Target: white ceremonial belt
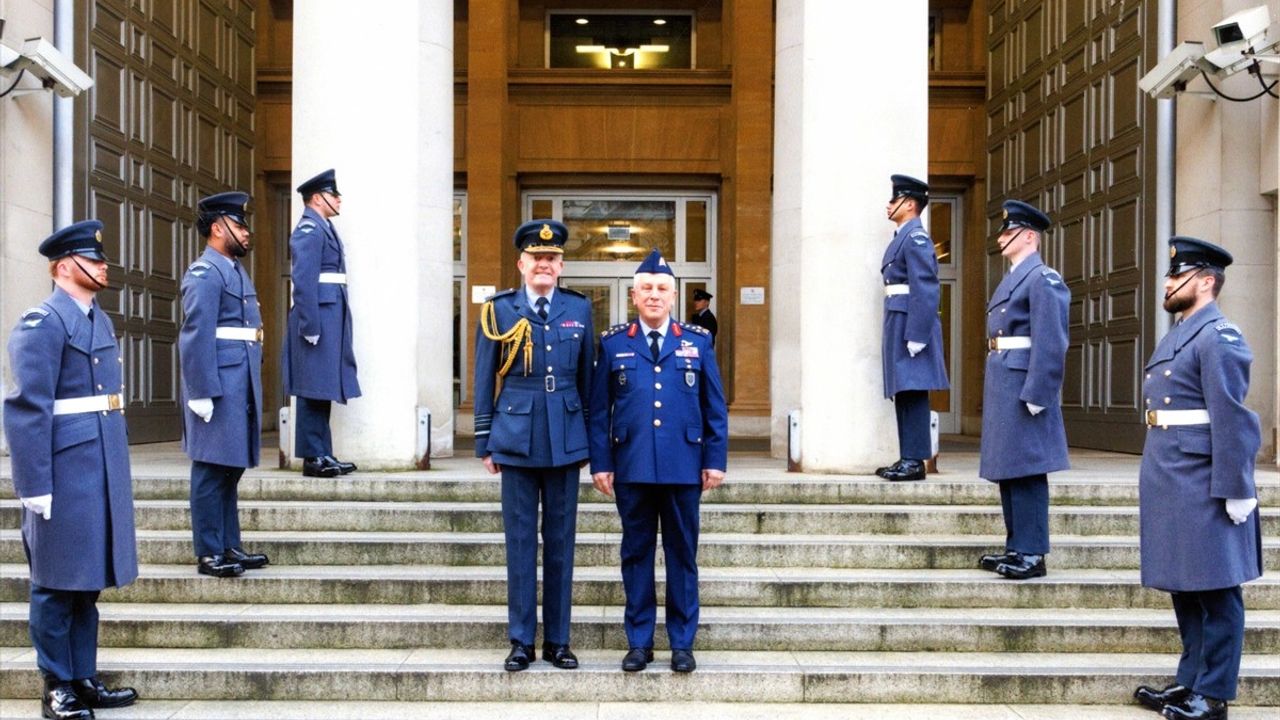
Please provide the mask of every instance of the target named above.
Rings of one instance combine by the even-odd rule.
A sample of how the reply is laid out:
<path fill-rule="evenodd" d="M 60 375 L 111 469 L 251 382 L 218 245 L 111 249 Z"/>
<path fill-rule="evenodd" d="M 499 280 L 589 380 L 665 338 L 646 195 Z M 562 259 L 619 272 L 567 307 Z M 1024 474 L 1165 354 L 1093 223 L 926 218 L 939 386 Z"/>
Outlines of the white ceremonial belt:
<path fill-rule="evenodd" d="M 53 415 L 64 415 L 94 412 L 101 412 L 121 410 L 123 406 L 123 394 L 113 394 L 60 399 L 55 399 L 53 407 Z"/>
<path fill-rule="evenodd" d="M 218 339 L 243 341 L 252 342 L 262 342 L 263 338 L 263 332 L 262 328 L 243 327 L 227 327 L 221 326 L 216 328 L 215 337 Z"/>
<path fill-rule="evenodd" d="M 997 351 L 1017 349 L 1030 349 L 1032 345 L 1030 336 L 1000 336 L 989 338 L 988 349 Z"/>
<path fill-rule="evenodd" d="M 1206 409 L 1192 409 L 1190 410 L 1148 410 L 1145 415 L 1147 427 L 1162 426 L 1203 425 L 1210 425 L 1210 415 Z"/>
<path fill-rule="evenodd" d="M 319 274 L 319 283 L 346 285 L 346 277 L 345 273 L 323 272 Z"/>
<path fill-rule="evenodd" d="M 908 284 L 890 284 L 883 287 L 885 296 L 906 295 L 910 293 L 910 288 Z"/>

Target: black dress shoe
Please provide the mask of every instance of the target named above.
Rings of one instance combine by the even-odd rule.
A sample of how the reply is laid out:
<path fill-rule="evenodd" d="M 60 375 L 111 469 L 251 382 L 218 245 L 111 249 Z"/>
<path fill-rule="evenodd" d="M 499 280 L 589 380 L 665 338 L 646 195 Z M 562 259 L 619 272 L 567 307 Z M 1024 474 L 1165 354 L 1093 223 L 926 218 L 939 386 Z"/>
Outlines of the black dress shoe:
<path fill-rule="evenodd" d="M 1047 572 L 1043 555 L 1033 555 L 1018 553 L 1013 553 L 1014 559 L 1000 563 L 995 567 L 995 572 L 1009 579 L 1022 580 L 1045 576 Z"/>
<path fill-rule="evenodd" d="M 230 562 L 222 555 L 214 555 L 210 556 L 203 556 L 198 559 L 197 568 L 199 573 L 221 578 L 238 576 L 244 573 L 244 567 L 238 563 Z"/>
<path fill-rule="evenodd" d="M 83 703 L 91 708 L 112 708 L 123 707 L 133 704 L 138 698 L 138 692 L 133 688 L 125 688 L 109 689 L 95 677 L 74 680 L 72 686 L 77 696 Z"/>
<path fill-rule="evenodd" d="M 652 662 L 654 658 L 652 648 L 630 648 L 622 662 L 622 669 L 627 672 L 635 672 L 644 670 L 649 662 Z"/>
<path fill-rule="evenodd" d="M 544 642 L 542 648 L 542 656 L 544 660 L 551 663 L 556 667 L 562 669 L 575 669 L 579 667 L 579 661 L 571 650 L 568 644 L 556 645 L 550 643 Z"/>
<path fill-rule="evenodd" d="M 224 551 L 224 557 L 227 562 L 239 563 L 245 570 L 259 569 L 269 564 L 269 559 L 266 554 L 256 553 L 249 553 L 238 547 L 228 548 Z"/>
<path fill-rule="evenodd" d="M 327 478 L 336 477 L 341 474 L 341 470 L 337 465 L 329 463 L 326 457 L 322 457 L 304 458 L 303 471 L 303 475 L 309 477 L 322 477 Z"/>
<path fill-rule="evenodd" d="M 999 554 L 993 554 L 981 555 L 979 565 L 981 569 L 994 572 L 999 564 L 1016 561 L 1017 554 L 1006 550 L 1006 552 Z"/>
<path fill-rule="evenodd" d="M 516 672 L 526 670 L 530 664 L 536 657 L 535 651 L 533 645 L 526 645 L 518 641 L 512 640 L 511 642 L 512 648 L 504 662 L 504 669 L 509 672 Z"/>
<path fill-rule="evenodd" d="M 328 455 L 323 458 L 331 465 L 337 466 L 341 475 L 349 474 L 357 469 L 357 465 L 353 463 L 341 461 L 332 455 Z"/>
<path fill-rule="evenodd" d="M 898 471 L 904 461 L 901 459 L 889 466 L 881 467 L 876 469 L 875 474 L 883 478 L 887 477 L 886 473 Z"/>
<path fill-rule="evenodd" d="M 895 466 L 886 469 L 880 476 L 885 479 L 891 481 L 914 481 L 923 480 L 927 477 L 923 461 L 919 460 L 915 460 L 903 459 Z"/>
<path fill-rule="evenodd" d="M 91 720 L 94 716 L 93 711 L 81 701 L 71 683 L 53 679 L 46 679 L 42 700 L 42 718 L 54 720 Z"/>
<path fill-rule="evenodd" d="M 1194 692 L 1189 692 L 1181 701 L 1166 705 L 1162 711 L 1164 717 L 1173 720 L 1226 720 L 1228 716 L 1228 702 L 1208 697 Z"/>
<path fill-rule="evenodd" d="M 1133 696 L 1141 705 L 1157 712 L 1161 712 L 1166 705 L 1177 703 L 1187 697 L 1191 692 L 1189 688 L 1176 683 L 1167 686 L 1162 690 L 1157 690 L 1148 686 L 1139 686 L 1135 691 Z"/>
<path fill-rule="evenodd" d="M 671 668 L 674 672 L 683 673 L 688 673 L 693 672 L 696 668 L 696 661 L 691 650 L 673 650 L 671 660 Z"/>

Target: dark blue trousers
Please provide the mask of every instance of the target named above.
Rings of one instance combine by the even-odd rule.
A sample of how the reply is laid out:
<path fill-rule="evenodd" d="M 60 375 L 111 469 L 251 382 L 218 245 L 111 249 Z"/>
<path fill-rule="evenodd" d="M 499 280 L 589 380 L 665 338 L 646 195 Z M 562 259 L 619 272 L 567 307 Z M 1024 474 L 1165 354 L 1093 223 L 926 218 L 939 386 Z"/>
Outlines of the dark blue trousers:
<path fill-rule="evenodd" d="M 1044 555 L 1050 552 L 1048 509 L 1049 505 L 1049 491 L 1046 473 L 1024 477 L 999 480 L 999 485 L 1006 532 L 1006 550 L 1025 554 Z"/>
<path fill-rule="evenodd" d="M 901 459 L 924 460 L 932 457 L 932 447 L 930 427 L 930 408 L 928 391 L 921 390 L 899 391 L 894 397 L 900 452 Z"/>
<path fill-rule="evenodd" d="M 527 645 L 535 643 L 537 617 L 538 516 L 540 502 L 542 507 L 543 579 L 543 641 L 555 644 L 569 644 L 572 601 L 572 583 L 579 484 L 579 466 L 574 465 L 546 468 L 530 468 L 502 465 L 502 509 L 507 561 L 509 638 Z"/>
<path fill-rule="evenodd" d="M 702 489 L 700 484 L 617 483 L 614 487 L 617 505 L 622 523 L 621 568 L 626 602 L 624 622 L 629 648 L 653 648 L 656 618 L 655 561 L 657 535 L 660 523 L 666 570 L 666 628 L 671 649 L 692 650 L 698 625 L 700 609 L 698 587 L 697 551 L 700 525 L 700 500 Z"/>
<path fill-rule="evenodd" d="M 1235 700 L 1237 693 L 1237 683 L 1244 639 L 1245 611 L 1241 586 L 1236 586 L 1217 590 L 1172 593 L 1172 601 L 1184 649 L 1177 669 L 1176 682 L 1200 694 L 1220 700 Z"/>
<path fill-rule="evenodd" d="M 96 607 L 99 591 L 72 591 L 52 589 L 30 584 L 29 633 L 37 658 L 37 666 L 43 675 L 65 681 L 88 678 L 96 676 L 96 660 L 98 641 L 98 612 Z"/>
<path fill-rule="evenodd" d="M 225 549 L 241 546 L 241 533 L 238 515 L 238 483 L 246 468 L 192 461 L 190 500 L 194 549 L 197 557 L 221 554 Z"/>
<path fill-rule="evenodd" d="M 331 401 L 297 397 L 297 411 L 294 456 L 300 458 L 310 458 L 333 455 L 333 446 L 330 425 Z"/>

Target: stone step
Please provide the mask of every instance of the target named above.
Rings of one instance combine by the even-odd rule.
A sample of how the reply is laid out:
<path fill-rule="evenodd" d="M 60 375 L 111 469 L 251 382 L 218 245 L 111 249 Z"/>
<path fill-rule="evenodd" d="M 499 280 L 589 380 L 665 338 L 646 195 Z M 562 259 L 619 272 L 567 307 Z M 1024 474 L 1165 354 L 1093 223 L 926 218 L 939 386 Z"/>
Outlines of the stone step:
<path fill-rule="evenodd" d="M 606 698 L 619 701 L 810 702 L 815 703 L 848 701 L 900 703 L 927 698 L 938 703 L 963 703 L 979 697 L 988 702 L 1124 704 L 1137 684 L 1165 684 L 1178 661 L 1175 654 L 768 652 L 700 651 L 698 672 L 679 676 L 667 669 L 668 653 L 660 652 L 653 667 L 639 674 L 621 672 L 619 651 L 585 650 L 579 654 L 583 667 L 573 671 L 558 670 L 540 661 L 524 673 L 505 673 L 501 668 L 503 650 L 407 649 L 392 650 L 190 649 L 108 648 L 99 652 L 99 671 L 111 681 L 140 688 L 152 699 L 278 700 L 524 701 L 591 702 Z M 1240 695 L 1259 705 L 1280 705 L 1280 655 L 1245 655 L 1240 676 Z M 0 697 L 35 697 L 39 689 L 31 649 L 0 647 Z"/>
<path fill-rule="evenodd" d="M 922 482 L 891 483 L 872 476 L 811 475 L 780 472 L 734 474 L 732 464 L 729 481 L 723 487 L 704 495 L 704 503 L 748 503 L 962 505 L 998 505 L 998 490 L 994 484 L 963 473 L 941 474 Z M 392 501 L 444 501 L 497 502 L 500 498 L 500 480 L 481 471 L 430 471 L 415 473 L 359 473 L 339 478 L 303 478 L 299 473 L 254 469 L 240 481 L 240 499 L 251 500 Z M 1120 505 L 1137 506 L 1137 479 L 1067 475 L 1050 481 L 1051 502 L 1056 506 Z M 189 495 L 189 478 L 184 474 L 148 474 L 139 470 L 134 477 L 135 499 L 186 499 Z M 1280 483 L 1269 476 L 1258 480 L 1259 501 L 1263 507 L 1280 507 Z M 584 476 L 579 495 L 584 502 L 607 502 Z M 13 498 L 12 479 L 0 477 L 0 497 Z"/>
<path fill-rule="evenodd" d="M 145 700 L 130 708 L 96 711 L 99 720 L 510 720 L 516 718 L 567 720 L 701 720 L 727 718 L 739 720 L 961 720 L 1151 720 L 1157 716 L 1137 705 L 1057 705 L 997 704 L 980 705 L 808 703 L 612 702 L 474 702 L 430 703 L 395 701 L 268 701 Z M 26 720 L 40 716 L 40 706 L 36 700 L 7 700 L 0 709 L 0 720 Z M 1230 717 L 1234 720 L 1273 720 L 1276 708 L 1231 704 Z"/>
<path fill-rule="evenodd" d="M 821 534 L 889 534 L 1001 535 L 1005 532 L 999 505 L 984 506 L 757 503 L 706 503 L 701 510 L 701 526 L 703 533 Z M 240 502 L 240 516 L 244 530 L 428 532 L 501 532 L 503 527 L 499 502 L 433 502 L 357 502 L 249 500 Z M 1050 529 L 1054 535 L 1135 535 L 1139 532 L 1136 506 L 1066 506 L 1050 508 Z M 139 529 L 160 530 L 190 530 L 189 502 L 184 500 L 136 500 L 136 522 Z M 593 501 L 579 504 L 578 525 L 579 532 L 620 533 L 620 523 L 614 504 Z M 0 527 L 15 528 L 20 525 L 20 505 L 16 499 L 0 501 Z M 1262 508 L 1263 535 L 1280 536 L 1280 509 Z"/>
<path fill-rule="evenodd" d="M 700 573 L 700 599 L 703 606 L 946 608 L 1169 608 L 1168 594 L 1140 587 L 1137 570 L 1051 569 L 1049 576 L 1028 581 L 1010 581 L 980 570 L 889 570 L 806 568 L 704 568 Z M 271 566 L 237 578 L 219 579 L 198 575 L 193 564 L 142 567 L 142 576 L 126 588 L 104 592 L 104 602 L 328 604 L 411 604 L 430 603 L 497 605 L 506 603 L 506 572 L 501 566 Z M 624 599 L 617 566 L 590 566 L 575 568 L 574 603 L 584 605 L 621 605 Z M 1248 609 L 1280 611 L 1280 580 L 1273 573 L 1249 584 L 1244 590 Z M 26 565 L 0 563 L 0 601 L 25 601 L 29 596 Z M 659 572 L 657 593 L 666 592 Z"/>
<path fill-rule="evenodd" d="M 701 533 L 699 539 L 698 557 L 700 567 L 767 568 L 777 567 L 933 569 L 966 569 L 975 567 L 980 554 L 1003 550 L 1003 536 L 774 535 Z M 408 565 L 505 566 L 506 544 L 501 533 L 396 533 L 384 532 L 252 531 L 243 533 L 243 544 L 254 551 L 266 553 L 278 565 Z M 1049 562 L 1056 568 L 1126 569 L 1139 567 L 1139 546 L 1137 537 L 1095 537 L 1061 536 L 1054 538 Z M 140 562 L 152 564 L 179 564 L 194 560 L 190 530 L 144 530 L 137 533 Z M 576 539 L 575 566 L 605 566 L 619 562 L 620 534 L 579 532 Z M 25 558 L 20 530 L 0 530 L 0 562 L 23 563 Z M 1280 568 L 1280 540 L 1264 540 L 1264 564 L 1271 568 Z"/>
<path fill-rule="evenodd" d="M 767 650 L 885 652 L 1121 652 L 1174 653 L 1181 648 L 1171 609 L 933 609 L 704 607 L 699 618 L 698 647 L 707 650 Z M 101 602 L 100 642 L 103 647 L 396 649 L 400 648 L 497 649 L 507 645 L 507 608 L 500 605 L 377 605 L 143 604 Z M 572 645 L 579 650 L 626 650 L 621 606 L 578 606 L 573 611 Z M 1245 647 L 1254 654 L 1280 653 L 1280 611 L 1248 610 Z M 22 646 L 28 642 L 26 603 L 0 603 L 0 645 Z M 663 612 L 659 607 L 657 647 L 666 648 Z"/>

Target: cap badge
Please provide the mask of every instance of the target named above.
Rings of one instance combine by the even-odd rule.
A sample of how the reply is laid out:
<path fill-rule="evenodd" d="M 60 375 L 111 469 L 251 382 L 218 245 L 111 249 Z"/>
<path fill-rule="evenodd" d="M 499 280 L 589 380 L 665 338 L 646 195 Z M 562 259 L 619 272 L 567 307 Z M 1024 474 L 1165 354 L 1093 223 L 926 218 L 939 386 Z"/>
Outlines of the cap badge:
<path fill-rule="evenodd" d="M 1008 213 L 1007 209 L 1003 209 L 1002 212 L 1002 219 L 1007 219 L 1008 217 Z"/>
<path fill-rule="evenodd" d="M 1171 245 L 1169 248 L 1169 253 L 1170 259 L 1173 259 L 1176 255 L 1177 252 L 1176 247 Z"/>
<path fill-rule="evenodd" d="M 545 241 L 552 239 L 554 235 L 548 224 L 543 224 L 541 229 L 539 232 L 539 238 Z"/>
<path fill-rule="evenodd" d="M 95 238 L 98 243 L 102 243 L 102 234 L 100 230 L 96 231 L 95 232 Z"/>

